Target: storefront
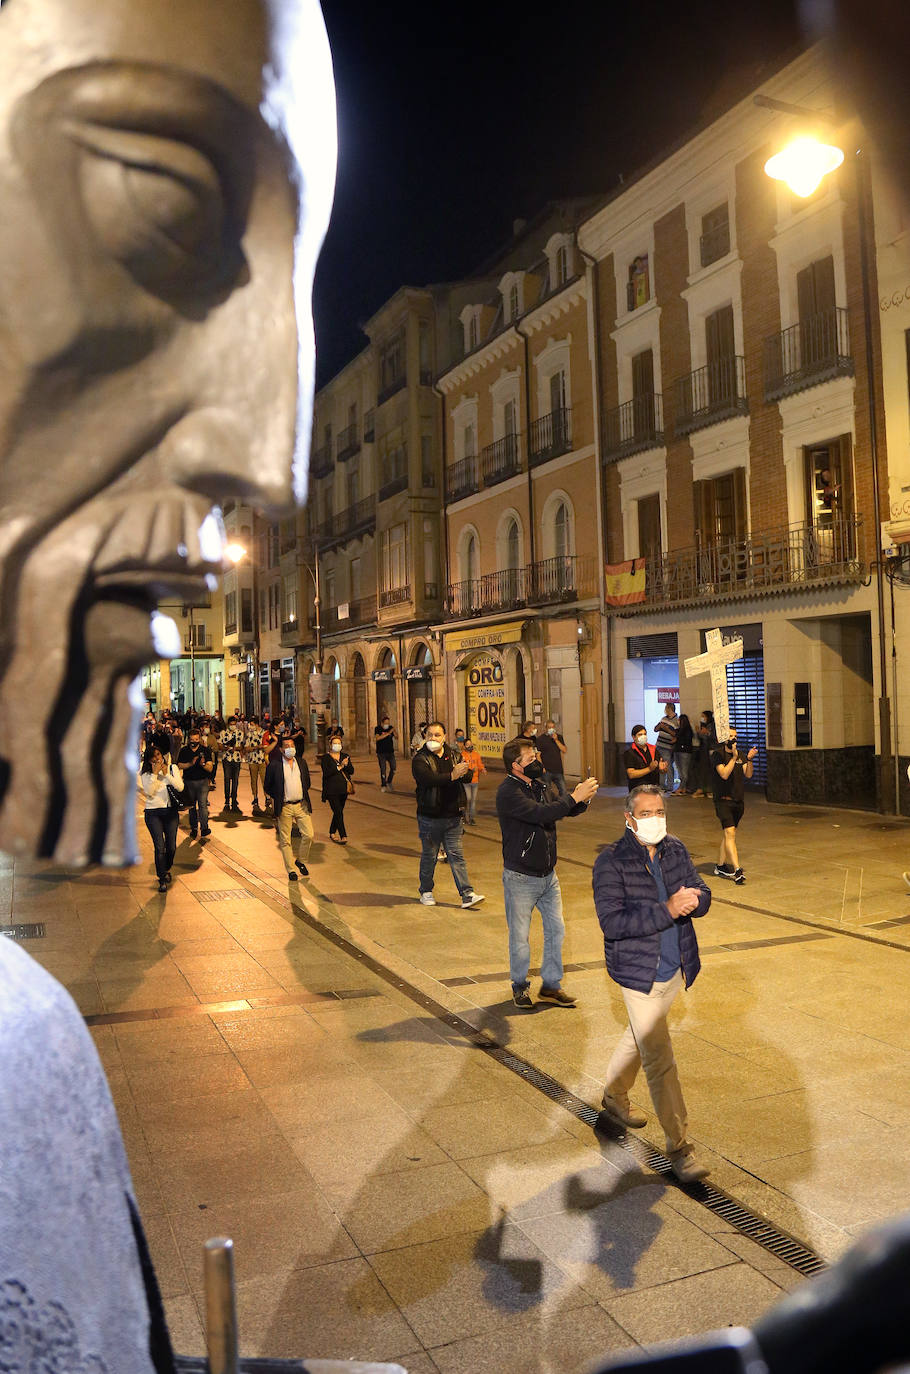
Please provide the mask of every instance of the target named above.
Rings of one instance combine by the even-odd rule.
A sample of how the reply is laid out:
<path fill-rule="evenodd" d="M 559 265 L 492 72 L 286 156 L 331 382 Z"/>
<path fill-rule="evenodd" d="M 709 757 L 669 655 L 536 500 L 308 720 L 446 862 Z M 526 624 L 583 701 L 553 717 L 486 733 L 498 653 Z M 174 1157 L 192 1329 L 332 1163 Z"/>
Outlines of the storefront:
<path fill-rule="evenodd" d="M 499 761 L 505 744 L 519 732 L 526 699 L 524 661 L 519 646 L 525 621 L 514 621 L 446 635 L 445 648 L 447 654 L 455 655 L 454 665 L 456 686 L 455 725 L 462 725 L 483 758 Z"/>
<path fill-rule="evenodd" d="M 392 721 L 398 721 L 397 704 L 397 695 L 395 679 L 395 655 L 389 650 L 385 650 L 382 665 L 372 672 L 372 680 L 375 686 L 376 700 L 376 720 L 380 721 L 386 716 Z"/>
<path fill-rule="evenodd" d="M 422 662 L 405 669 L 404 678 L 407 684 L 408 714 L 408 739 L 412 738 L 419 725 L 431 723 L 433 716 L 432 663 Z"/>

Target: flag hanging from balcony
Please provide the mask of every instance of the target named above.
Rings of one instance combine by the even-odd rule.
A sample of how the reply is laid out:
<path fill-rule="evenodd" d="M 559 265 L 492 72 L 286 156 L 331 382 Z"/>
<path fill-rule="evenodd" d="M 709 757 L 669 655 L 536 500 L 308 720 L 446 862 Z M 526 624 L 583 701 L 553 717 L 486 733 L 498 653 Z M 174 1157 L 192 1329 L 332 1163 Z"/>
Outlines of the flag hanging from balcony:
<path fill-rule="evenodd" d="M 605 565 L 605 603 L 609 606 L 622 606 L 644 601 L 646 594 L 645 559 L 634 559 L 625 562 L 611 565 Z"/>

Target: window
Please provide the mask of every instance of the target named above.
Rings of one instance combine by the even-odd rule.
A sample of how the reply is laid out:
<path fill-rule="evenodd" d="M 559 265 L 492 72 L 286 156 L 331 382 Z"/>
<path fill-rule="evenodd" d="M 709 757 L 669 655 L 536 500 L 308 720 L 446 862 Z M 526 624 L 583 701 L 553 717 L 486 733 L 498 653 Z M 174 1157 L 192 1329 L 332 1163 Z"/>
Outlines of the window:
<path fill-rule="evenodd" d="M 567 558 L 571 552 L 570 544 L 571 540 L 569 509 L 564 501 L 560 501 L 556 508 L 554 515 L 554 555 L 558 558 Z"/>
<path fill-rule="evenodd" d="M 225 632 L 232 633 L 237 629 L 237 595 L 236 591 L 230 591 L 225 593 L 224 604 L 224 619 L 226 627 L 233 627 Z"/>
<path fill-rule="evenodd" d="M 357 462 L 349 463 L 346 475 L 346 489 L 347 505 L 350 509 L 355 506 L 360 498 L 359 464 Z"/>
<path fill-rule="evenodd" d="M 479 549 L 477 536 L 471 531 L 466 538 L 463 548 L 463 564 L 462 569 L 464 581 L 473 581 L 479 577 Z"/>
<path fill-rule="evenodd" d="M 352 601 L 356 601 L 360 599 L 362 595 L 362 566 L 360 557 L 354 557 L 350 563 L 350 597 Z"/>
<path fill-rule="evenodd" d="M 508 321 L 514 321 L 519 317 L 520 311 L 520 298 L 518 284 L 514 281 L 509 288 L 507 317 Z"/>
<path fill-rule="evenodd" d="M 725 201 L 723 204 L 710 211 L 701 218 L 700 255 L 701 266 L 705 267 L 727 255 L 730 251 L 729 206 Z"/>
<path fill-rule="evenodd" d="M 281 584 L 277 582 L 270 584 L 268 591 L 268 596 L 269 604 L 268 608 L 269 620 L 268 624 L 270 630 L 279 628 L 281 617 Z"/>
<path fill-rule="evenodd" d="M 566 283 L 569 279 L 570 274 L 569 263 L 569 250 L 567 244 L 561 244 L 557 250 L 555 257 L 555 286 L 560 287 Z"/>
<path fill-rule="evenodd" d="M 326 608 L 331 609 L 337 605 L 336 588 L 336 573 L 334 568 L 326 570 L 324 578 L 324 597 Z"/>
<path fill-rule="evenodd" d="M 467 351 L 472 351 L 477 348 L 479 341 L 479 322 L 476 314 L 472 314 L 468 321 L 467 336 Z"/>
<path fill-rule="evenodd" d="M 284 595 L 285 609 L 284 620 L 289 623 L 296 623 L 298 616 L 298 590 L 296 577 L 285 578 L 284 587 Z"/>
<path fill-rule="evenodd" d="M 383 532 L 380 537 L 381 547 L 381 590 L 385 591 L 408 586 L 407 525 L 402 522 Z"/>
<path fill-rule="evenodd" d="M 431 338 L 430 327 L 428 323 L 422 321 L 419 323 L 418 336 L 419 368 L 421 385 L 431 385 L 433 374 L 431 354 Z"/>
<path fill-rule="evenodd" d="M 405 357 L 405 331 L 401 330 L 381 348 L 379 361 L 380 373 L 379 387 L 380 396 L 389 395 L 403 386 L 406 380 Z"/>
<path fill-rule="evenodd" d="M 735 344 L 734 310 L 731 303 L 708 315 L 705 320 L 707 372 L 707 399 L 711 407 L 721 407 L 734 403 L 738 396 Z"/>
<path fill-rule="evenodd" d="M 241 588 L 241 630 L 244 634 L 248 634 L 252 632 L 253 624 L 253 600 L 251 588 Z"/>
<path fill-rule="evenodd" d="M 274 568 L 278 566 L 280 554 L 280 526 L 277 524 L 271 524 L 268 529 L 268 568 Z"/>
<path fill-rule="evenodd" d="M 630 312 L 647 303 L 651 295 L 649 269 L 649 259 L 646 253 L 635 258 L 630 265 L 627 289 L 627 308 Z"/>

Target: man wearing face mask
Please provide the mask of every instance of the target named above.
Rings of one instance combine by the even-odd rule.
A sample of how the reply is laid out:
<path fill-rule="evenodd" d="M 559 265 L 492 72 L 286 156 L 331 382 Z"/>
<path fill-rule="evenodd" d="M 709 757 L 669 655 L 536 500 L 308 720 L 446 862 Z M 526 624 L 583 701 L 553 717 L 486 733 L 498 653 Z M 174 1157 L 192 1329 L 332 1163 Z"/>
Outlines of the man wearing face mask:
<path fill-rule="evenodd" d="M 667 768 L 666 762 L 658 756 L 656 749 L 648 742 L 646 728 L 638 723 L 632 729 L 632 746 L 624 752 L 623 762 L 630 788 L 647 783 L 657 783 Z"/>
<path fill-rule="evenodd" d="M 555 869 L 557 859 L 556 822 L 566 816 L 580 815 L 597 792 L 598 782 L 593 777 L 580 782 L 571 794 L 562 794 L 548 781 L 532 741 L 520 736 L 506 745 L 502 757 L 508 775 L 498 788 L 496 802 L 502 837 L 504 895 L 509 938 L 510 975 L 514 1004 L 525 1011 L 533 1008 L 528 979 L 530 959 L 529 929 L 535 906 L 540 913 L 544 934 L 539 1001 L 566 1007 L 574 1007 L 576 999 L 562 989 L 562 947 L 565 930 L 559 881 Z"/>
<path fill-rule="evenodd" d="M 687 1134 L 687 1114 L 667 1023 L 670 1008 L 681 987 L 690 988 L 701 968 L 693 918 L 707 913 L 712 897 L 681 841 L 667 835 L 663 790 L 654 784 L 635 787 L 629 793 L 625 810 L 626 829 L 623 837 L 601 853 L 593 868 L 594 904 L 603 934 L 608 975 L 619 985 L 630 1021 L 608 1065 L 601 1110 L 615 1123 L 635 1127 L 646 1125 L 647 1117 L 630 1103 L 629 1095 L 640 1068 L 644 1069 L 652 1102 L 666 1138 L 666 1148 L 674 1174 L 685 1183 L 706 1177 L 710 1170 L 695 1160 Z"/>
<path fill-rule="evenodd" d="M 463 780 L 472 774 L 471 764 L 463 761 L 445 742 L 446 729 L 441 722 L 435 721 L 428 724 L 425 743 L 412 758 L 412 772 L 416 783 L 418 829 L 422 847 L 419 871 L 420 903 L 427 906 L 437 905 L 433 893 L 435 869 L 441 845 L 450 866 L 463 909 L 474 908 L 486 899 L 475 892 L 469 878 L 463 854 L 463 819 L 466 806 L 466 796 Z"/>
<path fill-rule="evenodd" d="M 288 739 L 270 755 L 264 779 L 264 791 L 272 801 L 279 847 L 289 881 L 298 881 L 296 870 L 308 877 L 308 870 L 303 860 L 295 859 L 291 843 L 291 833 L 295 822 L 302 837 L 307 842 L 307 853 L 314 837 L 311 802 L 309 797 L 310 777 L 307 763 L 302 757 L 298 759 L 294 740 Z"/>
<path fill-rule="evenodd" d="M 753 746 L 744 757 L 738 749 L 736 728 L 730 728 L 727 740 L 718 744 L 710 756 L 713 770 L 714 797 L 715 811 L 722 828 L 722 835 L 718 860 L 714 868 L 714 875 L 733 880 L 738 885 L 745 884 L 745 874 L 739 862 L 736 837 L 738 827 L 744 812 L 744 782 L 753 777 L 753 763 L 758 751 Z"/>

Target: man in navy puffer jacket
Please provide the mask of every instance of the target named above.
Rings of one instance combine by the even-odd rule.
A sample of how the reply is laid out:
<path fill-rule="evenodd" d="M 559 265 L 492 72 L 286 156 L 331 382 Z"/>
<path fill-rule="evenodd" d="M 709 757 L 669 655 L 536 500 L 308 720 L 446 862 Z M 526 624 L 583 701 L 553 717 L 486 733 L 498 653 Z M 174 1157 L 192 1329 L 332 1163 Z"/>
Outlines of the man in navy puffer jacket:
<path fill-rule="evenodd" d="M 593 868 L 594 904 L 603 933 L 608 974 L 621 988 L 630 1022 L 608 1065 L 602 1109 L 613 1120 L 625 1126 L 645 1126 L 647 1117 L 630 1104 L 629 1095 L 640 1067 L 644 1069 L 654 1108 L 666 1136 L 666 1147 L 675 1176 L 688 1183 L 705 1177 L 709 1171 L 694 1159 L 692 1146 L 687 1139 L 687 1115 L 667 1023 L 669 1009 L 682 986 L 690 987 L 701 968 L 693 917 L 706 914 L 712 894 L 695 869 L 683 843 L 667 835 L 663 791 L 655 785 L 642 785 L 630 791 L 626 806 L 626 831 L 622 838 L 600 854 Z"/>

